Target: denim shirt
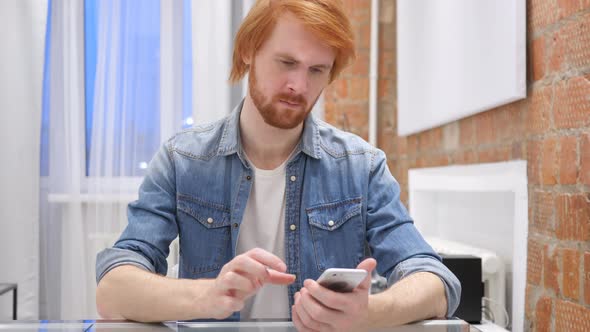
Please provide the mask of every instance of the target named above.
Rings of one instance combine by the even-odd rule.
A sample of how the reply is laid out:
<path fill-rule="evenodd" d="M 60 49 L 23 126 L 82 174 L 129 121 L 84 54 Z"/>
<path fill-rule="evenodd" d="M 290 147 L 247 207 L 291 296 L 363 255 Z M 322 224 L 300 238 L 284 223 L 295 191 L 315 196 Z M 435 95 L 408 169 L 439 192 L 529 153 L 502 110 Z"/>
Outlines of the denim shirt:
<path fill-rule="evenodd" d="M 286 166 L 285 256 L 288 272 L 296 275 L 296 281 L 288 287 L 289 305 L 294 305 L 293 295 L 302 288 L 304 279 L 316 279 L 327 267 L 354 268 L 368 255 L 377 260 L 377 272 L 388 280 L 388 286 L 413 272 L 428 271 L 438 275 L 444 283 L 448 306 L 447 316 L 451 316 L 459 304 L 461 283 L 442 263 L 440 258 L 420 235 L 399 198 L 400 188 L 388 169 L 385 154 L 355 135 L 341 131 L 315 118 L 311 113 L 305 121 L 301 139 Z M 96 268 L 97 282 L 110 270 L 119 265 L 134 265 L 165 276 L 170 243 L 178 236 L 180 249 L 179 278 L 215 278 L 223 266 L 235 257 L 237 239 L 254 176 L 240 143 L 239 122 L 243 102 L 223 120 L 179 133 L 165 143 L 150 163 L 148 172 L 139 189 L 139 199 L 128 205 L 128 224 L 116 244 L 98 254 Z M 229 319 L 239 319 L 238 312 Z"/>

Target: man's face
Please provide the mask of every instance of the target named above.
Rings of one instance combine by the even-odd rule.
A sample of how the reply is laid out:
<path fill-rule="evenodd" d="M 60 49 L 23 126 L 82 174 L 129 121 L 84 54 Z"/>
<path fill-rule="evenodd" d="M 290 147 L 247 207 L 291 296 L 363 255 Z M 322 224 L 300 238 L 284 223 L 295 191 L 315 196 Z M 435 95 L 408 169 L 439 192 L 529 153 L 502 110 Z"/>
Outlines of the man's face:
<path fill-rule="evenodd" d="M 264 43 L 250 63 L 249 84 L 249 92 L 254 104 L 267 124 L 278 128 L 287 129 L 295 128 L 304 121 L 325 87 L 329 83 L 330 73 L 335 57 L 334 50 L 312 34 L 292 14 L 287 13 L 280 18 L 268 40 Z"/>

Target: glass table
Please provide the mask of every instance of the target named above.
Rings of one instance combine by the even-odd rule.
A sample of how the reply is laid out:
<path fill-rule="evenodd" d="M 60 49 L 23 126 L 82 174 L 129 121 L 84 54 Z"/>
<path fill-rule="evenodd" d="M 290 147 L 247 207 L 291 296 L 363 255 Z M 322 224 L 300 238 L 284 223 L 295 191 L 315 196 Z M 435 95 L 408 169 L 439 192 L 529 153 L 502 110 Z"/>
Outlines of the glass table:
<path fill-rule="evenodd" d="M 168 322 L 153 324 L 148 324 L 123 321 L 95 320 L 85 320 L 83 321 L 14 321 L 0 322 L 0 331 L 18 331 L 22 332 L 31 331 L 72 331 L 87 332 L 110 331 L 132 332 L 137 331 L 158 332 L 175 331 L 179 332 L 198 331 L 215 332 L 219 331 L 230 332 L 297 332 L 292 322 L 284 321 L 229 322 Z M 480 332 L 476 328 L 461 320 L 455 319 L 448 320 L 428 320 L 393 328 L 370 330 L 372 332 Z"/>

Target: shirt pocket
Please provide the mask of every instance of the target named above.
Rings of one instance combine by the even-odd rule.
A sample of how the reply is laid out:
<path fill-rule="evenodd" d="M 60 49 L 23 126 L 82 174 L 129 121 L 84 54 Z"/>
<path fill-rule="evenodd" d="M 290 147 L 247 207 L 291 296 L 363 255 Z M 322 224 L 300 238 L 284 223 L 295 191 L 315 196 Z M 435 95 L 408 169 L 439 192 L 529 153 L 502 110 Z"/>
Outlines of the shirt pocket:
<path fill-rule="evenodd" d="M 228 207 L 198 198 L 185 195 L 177 195 L 177 216 L 179 223 L 180 261 L 180 278 L 191 278 L 202 277 L 210 272 L 218 270 L 230 259 L 231 251 L 231 238 L 230 229 L 231 215 Z"/>
<path fill-rule="evenodd" d="M 329 203 L 320 204 L 306 209 L 318 270 L 323 271 L 328 268 L 355 268 L 362 259 L 364 255 L 364 236 L 365 232 L 364 225 L 361 213 L 362 203 L 362 198 L 352 198 Z"/>

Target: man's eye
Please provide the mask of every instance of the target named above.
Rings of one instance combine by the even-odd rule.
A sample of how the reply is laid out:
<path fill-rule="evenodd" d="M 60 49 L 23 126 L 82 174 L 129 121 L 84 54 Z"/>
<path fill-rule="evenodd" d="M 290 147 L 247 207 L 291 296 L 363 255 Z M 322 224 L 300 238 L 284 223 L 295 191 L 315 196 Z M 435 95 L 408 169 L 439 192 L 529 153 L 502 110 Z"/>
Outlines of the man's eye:
<path fill-rule="evenodd" d="M 291 66 L 295 64 L 294 63 L 293 61 L 281 60 L 281 63 L 287 66 Z"/>
<path fill-rule="evenodd" d="M 323 70 L 318 68 L 311 68 L 310 71 L 315 74 L 319 74 L 323 73 Z"/>

